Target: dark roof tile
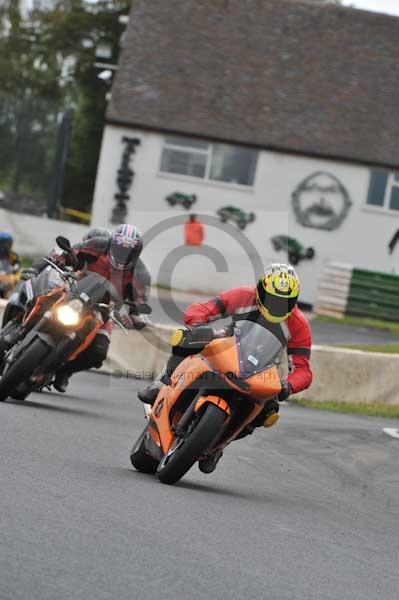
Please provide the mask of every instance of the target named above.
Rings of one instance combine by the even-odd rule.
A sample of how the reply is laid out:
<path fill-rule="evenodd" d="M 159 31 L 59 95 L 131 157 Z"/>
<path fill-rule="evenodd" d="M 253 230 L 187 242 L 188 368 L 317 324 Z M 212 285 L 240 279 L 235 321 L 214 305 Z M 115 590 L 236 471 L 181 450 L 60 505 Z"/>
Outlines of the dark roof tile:
<path fill-rule="evenodd" d="M 327 5 L 322 6 L 287 0 L 134 0 L 127 34 L 107 113 L 108 121 L 283 150 L 399 167 L 399 18 Z"/>

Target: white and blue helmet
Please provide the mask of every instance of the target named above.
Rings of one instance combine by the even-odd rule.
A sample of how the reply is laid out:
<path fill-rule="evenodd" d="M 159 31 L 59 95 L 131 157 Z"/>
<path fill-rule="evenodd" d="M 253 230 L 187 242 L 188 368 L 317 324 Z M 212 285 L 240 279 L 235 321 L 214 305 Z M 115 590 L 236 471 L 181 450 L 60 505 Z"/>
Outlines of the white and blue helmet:
<path fill-rule="evenodd" d="M 118 270 L 129 270 L 133 268 L 142 250 L 143 243 L 141 233 L 137 227 L 127 224 L 121 224 L 112 232 L 109 245 L 109 252 L 110 262 L 113 267 Z"/>

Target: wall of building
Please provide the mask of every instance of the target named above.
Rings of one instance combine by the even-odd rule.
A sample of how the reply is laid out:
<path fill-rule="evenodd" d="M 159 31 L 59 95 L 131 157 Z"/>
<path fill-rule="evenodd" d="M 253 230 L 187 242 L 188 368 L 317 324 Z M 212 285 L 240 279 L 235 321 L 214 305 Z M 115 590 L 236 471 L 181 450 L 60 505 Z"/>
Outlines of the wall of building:
<path fill-rule="evenodd" d="M 56 246 L 55 239 L 58 235 L 62 235 L 68 238 L 72 244 L 81 241 L 82 237 L 89 230 L 88 226 L 62 221 L 18 213 L 0 209 L 0 227 L 1 231 L 8 231 L 13 235 L 15 242 L 15 249 L 19 254 L 30 257 L 38 257 L 48 254 L 50 250 Z"/>
<path fill-rule="evenodd" d="M 277 235 L 288 235 L 307 247 L 314 247 L 315 257 L 311 260 L 301 260 L 297 267 L 303 283 L 302 300 L 314 302 L 320 272 L 327 261 L 333 260 L 351 263 L 358 267 L 392 272 L 396 260 L 399 266 L 399 255 L 388 255 L 387 245 L 399 226 L 399 211 L 388 211 L 366 204 L 370 186 L 371 171 L 367 168 L 349 164 L 263 151 L 259 155 L 254 188 L 249 188 L 159 172 L 163 135 L 107 125 L 105 130 L 96 186 L 92 220 L 93 225 L 110 226 L 112 210 L 116 203 L 114 195 L 118 193 L 117 177 L 126 145 L 122 137 L 139 138 L 140 144 L 130 159 L 130 167 L 135 173 L 131 186 L 127 193 L 129 197 L 127 221 L 137 224 L 147 236 L 143 258 L 150 267 L 154 280 L 165 285 L 169 283 L 178 288 L 213 292 L 239 284 L 252 284 L 260 263 L 286 260 L 285 252 L 274 250 L 271 238 Z M 194 212 L 207 221 L 205 245 L 211 248 L 175 250 L 183 244 L 183 223 L 189 212 Z M 255 213 L 255 221 L 241 231 L 234 225 L 223 224 L 216 218 L 216 210 L 226 205 L 234 205 L 246 211 Z M 190 211 L 170 207 L 165 200 L 167 195 L 176 191 L 197 195 L 198 199 Z M 306 210 L 315 204 L 333 207 L 338 223 L 331 231 L 321 228 L 333 217 Z M 305 226 L 303 222 L 308 218 L 316 227 Z"/>

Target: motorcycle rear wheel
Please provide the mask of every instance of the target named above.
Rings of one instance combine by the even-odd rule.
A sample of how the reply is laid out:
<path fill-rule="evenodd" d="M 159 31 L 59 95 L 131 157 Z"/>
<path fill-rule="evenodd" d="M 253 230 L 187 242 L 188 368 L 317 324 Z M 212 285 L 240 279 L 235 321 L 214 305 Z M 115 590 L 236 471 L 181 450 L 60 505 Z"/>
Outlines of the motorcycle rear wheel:
<path fill-rule="evenodd" d="M 185 438 L 178 439 L 172 446 L 168 453 L 166 453 L 159 464 L 157 472 L 157 477 L 162 483 L 169 484 L 173 484 L 180 480 L 208 448 L 212 442 L 216 437 L 224 423 L 225 417 L 225 412 L 213 404 L 209 404 L 199 421 L 191 433 Z"/>
<path fill-rule="evenodd" d="M 15 387 L 22 382 L 28 379 L 33 372 L 41 363 L 50 350 L 52 350 L 42 339 L 36 338 L 21 355 L 5 372 L 0 381 L 0 401 L 4 401 L 12 392 Z"/>

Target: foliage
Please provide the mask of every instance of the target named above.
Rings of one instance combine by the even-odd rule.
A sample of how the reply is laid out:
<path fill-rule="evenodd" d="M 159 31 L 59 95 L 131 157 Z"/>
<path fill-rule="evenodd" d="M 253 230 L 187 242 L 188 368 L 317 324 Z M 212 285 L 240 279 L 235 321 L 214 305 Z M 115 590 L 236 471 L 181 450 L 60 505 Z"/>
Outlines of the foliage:
<path fill-rule="evenodd" d="M 29 14 L 22 14 L 16 0 L 3 0 L 0 9 L 0 79 L 2 83 L 0 90 L 0 189 L 40 197 L 45 205 L 48 188 L 53 171 L 56 138 L 61 114 L 71 108 L 74 112 L 63 200 L 65 206 L 90 209 L 102 133 L 108 86 L 98 78 L 99 69 L 94 66 L 97 48 L 104 44 L 109 45 L 111 54 L 107 62 L 117 63 L 121 36 L 124 28 L 117 17 L 130 11 L 130 0 L 101 0 L 94 4 L 84 0 L 37 0 Z"/>

